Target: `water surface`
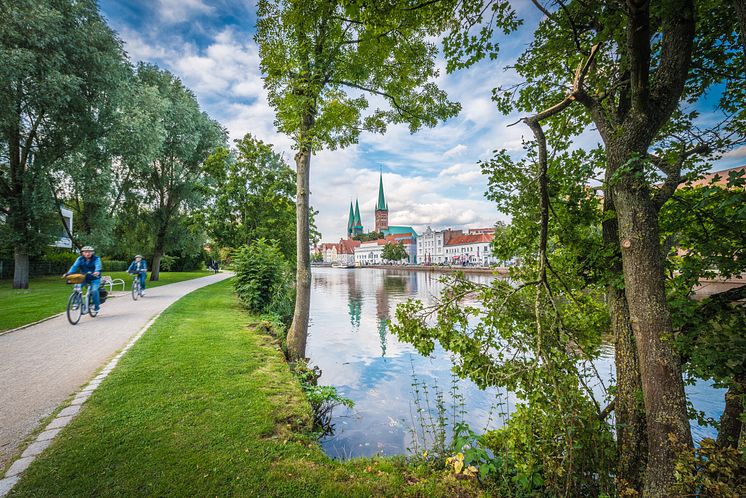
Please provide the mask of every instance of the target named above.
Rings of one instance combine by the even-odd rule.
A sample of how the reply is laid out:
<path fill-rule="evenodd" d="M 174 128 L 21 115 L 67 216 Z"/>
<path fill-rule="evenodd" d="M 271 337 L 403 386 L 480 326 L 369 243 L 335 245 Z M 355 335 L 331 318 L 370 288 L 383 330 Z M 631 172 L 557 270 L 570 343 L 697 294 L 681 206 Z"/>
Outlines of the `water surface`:
<path fill-rule="evenodd" d="M 414 394 L 413 383 L 414 379 L 429 386 L 430 407 L 434 409 L 434 391 L 436 384 L 442 392 L 449 414 L 455 404 L 450 395 L 452 362 L 448 353 L 438 346 L 430 357 L 421 356 L 412 345 L 401 342 L 387 330 L 387 320 L 394 318 L 396 306 L 413 297 L 429 302 L 442 291 L 441 273 L 403 270 L 313 268 L 311 312 L 307 353 L 312 363 L 322 369 L 321 384 L 336 386 L 341 394 L 354 400 L 356 406 L 352 409 L 336 408 L 333 416 L 334 434 L 323 439 L 322 446 L 331 457 L 340 458 L 360 456 L 404 454 L 417 446 L 410 429 L 419 427 L 416 400 L 425 408 L 425 400 L 421 388 L 419 397 Z M 458 389 L 466 409 L 465 420 L 476 431 L 500 427 L 504 421 L 500 414 L 510 410 L 516 399 L 504 390 L 490 389 L 483 391 L 467 380 L 458 380 Z M 708 417 L 718 418 L 723 408 L 723 390 L 715 389 L 708 383 L 700 381 L 686 389 L 696 408 L 705 412 Z M 613 349 L 609 346 L 595 365 L 607 386 L 613 375 Z M 695 439 L 716 434 L 713 429 L 693 425 Z M 472 273 L 468 278 L 482 282 L 489 282 L 493 276 Z M 593 389 L 600 395 L 602 388 L 597 386 Z"/>

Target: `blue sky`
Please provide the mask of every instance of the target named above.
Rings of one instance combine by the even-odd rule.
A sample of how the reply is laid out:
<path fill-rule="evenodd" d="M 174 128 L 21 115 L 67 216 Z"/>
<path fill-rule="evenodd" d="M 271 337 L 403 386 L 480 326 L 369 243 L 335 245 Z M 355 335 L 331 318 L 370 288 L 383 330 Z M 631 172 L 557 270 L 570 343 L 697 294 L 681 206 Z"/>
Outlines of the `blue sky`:
<path fill-rule="evenodd" d="M 530 40 L 533 29 L 540 18 L 537 10 L 527 0 L 516 3 L 519 15 L 526 21 L 520 31 L 501 40 L 501 53 L 497 63 L 484 63 L 450 76 L 443 70 L 437 83 L 448 92 L 450 98 L 462 103 L 462 113 L 433 129 L 426 129 L 412 136 L 404 126 L 391 126 L 386 135 L 364 134 L 358 144 L 343 150 L 319 152 L 311 161 L 311 203 L 319 212 L 317 222 L 325 241 L 335 241 L 344 235 L 350 201 L 359 198 L 365 230 L 373 228 L 373 210 L 377 197 L 378 175 L 382 167 L 391 224 L 411 225 L 420 231 L 429 225 L 434 228 L 490 226 L 498 219 L 505 219 L 484 196 L 487 183 L 476 162 L 490 158 L 493 150 L 503 148 L 520 154 L 523 138 L 529 139 L 529 129 L 520 126 L 506 127 L 519 116 L 502 116 L 491 101 L 492 88 L 512 82 L 516 75 L 502 69 L 518 56 Z M 249 132 L 269 143 L 293 165 L 290 139 L 274 130 L 274 112 L 267 103 L 260 72 L 257 46 L 252 39 L 256 18 L 254 2 L 238 0 L 100 0 L 99 4 L 103 14 L 122 39 L 131 60 L 153 62 L 179 76 L 194 92 L 204 110 L 227 127 L 232 140 Z M 746 147 L 732 153 L 721 161 L 723 167 L 746 161 Z M 590 129 L 580 140 L 591 143 L 597 140 L 596 133 Z"/>

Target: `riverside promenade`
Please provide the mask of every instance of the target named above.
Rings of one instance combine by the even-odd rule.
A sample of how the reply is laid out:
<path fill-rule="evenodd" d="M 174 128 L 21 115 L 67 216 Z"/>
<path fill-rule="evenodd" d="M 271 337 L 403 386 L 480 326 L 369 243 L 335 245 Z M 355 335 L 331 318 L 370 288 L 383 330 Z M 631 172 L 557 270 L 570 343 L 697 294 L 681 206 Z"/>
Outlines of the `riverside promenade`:
<path fill-rule="evenodd" d="M 101 367 L 151 320 L 183 296 L 197 289 L 230 277 L 230 272 L 218 274 L 148 289 L 146 297 L 134 302 L 128 293 L 114 293 L 101 308 L 100 314 L 95 318 L 84 316 L 76 326 L 71 325 L 64 314 L 38 324 L 12 332 L 0 336 L 0 471 L 18 451 L 24 440 L 62 403 L 78 391 Z"/>

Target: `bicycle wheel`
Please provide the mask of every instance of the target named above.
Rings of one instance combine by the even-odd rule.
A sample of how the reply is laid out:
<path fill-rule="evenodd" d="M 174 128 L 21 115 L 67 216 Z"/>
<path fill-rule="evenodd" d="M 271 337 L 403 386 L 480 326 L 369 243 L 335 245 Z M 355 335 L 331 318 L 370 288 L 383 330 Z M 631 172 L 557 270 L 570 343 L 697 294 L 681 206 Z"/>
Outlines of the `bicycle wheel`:
<path fill-rule="evenodd" d="M 134 280 L 132 286 L 132 288 L 131 292 L 133 300 L 137 300 L 140 295 L 140 285 L 138 280 Z"/>
<path fill-rule="evenodd" d="M 67 316 L 68 320 L 72 325 L 76 325 L 79 321 L 81 317 L 82 313 L 82 300 L 80 292 L 73 292 L 70 296 L 68 301 L 67 308 Z"/>

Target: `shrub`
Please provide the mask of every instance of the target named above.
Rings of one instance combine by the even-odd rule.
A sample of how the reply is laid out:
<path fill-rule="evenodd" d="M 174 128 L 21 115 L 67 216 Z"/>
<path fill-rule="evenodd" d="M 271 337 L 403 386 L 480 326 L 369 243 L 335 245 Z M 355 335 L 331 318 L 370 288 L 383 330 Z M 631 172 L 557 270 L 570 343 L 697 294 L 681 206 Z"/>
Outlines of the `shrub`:
<path fill-rule="evenodd" d="M 276 315 L 285 323 L 289 323 L 293 312 L 293 280 L 291 267 L 280 250 L 276 242 L 260 239 L 234 252 L 233 265 L 235 273 L 234 284 L 234 289 L 240 301 L 249 311 L 259 314 L 269 313 Z"/>

